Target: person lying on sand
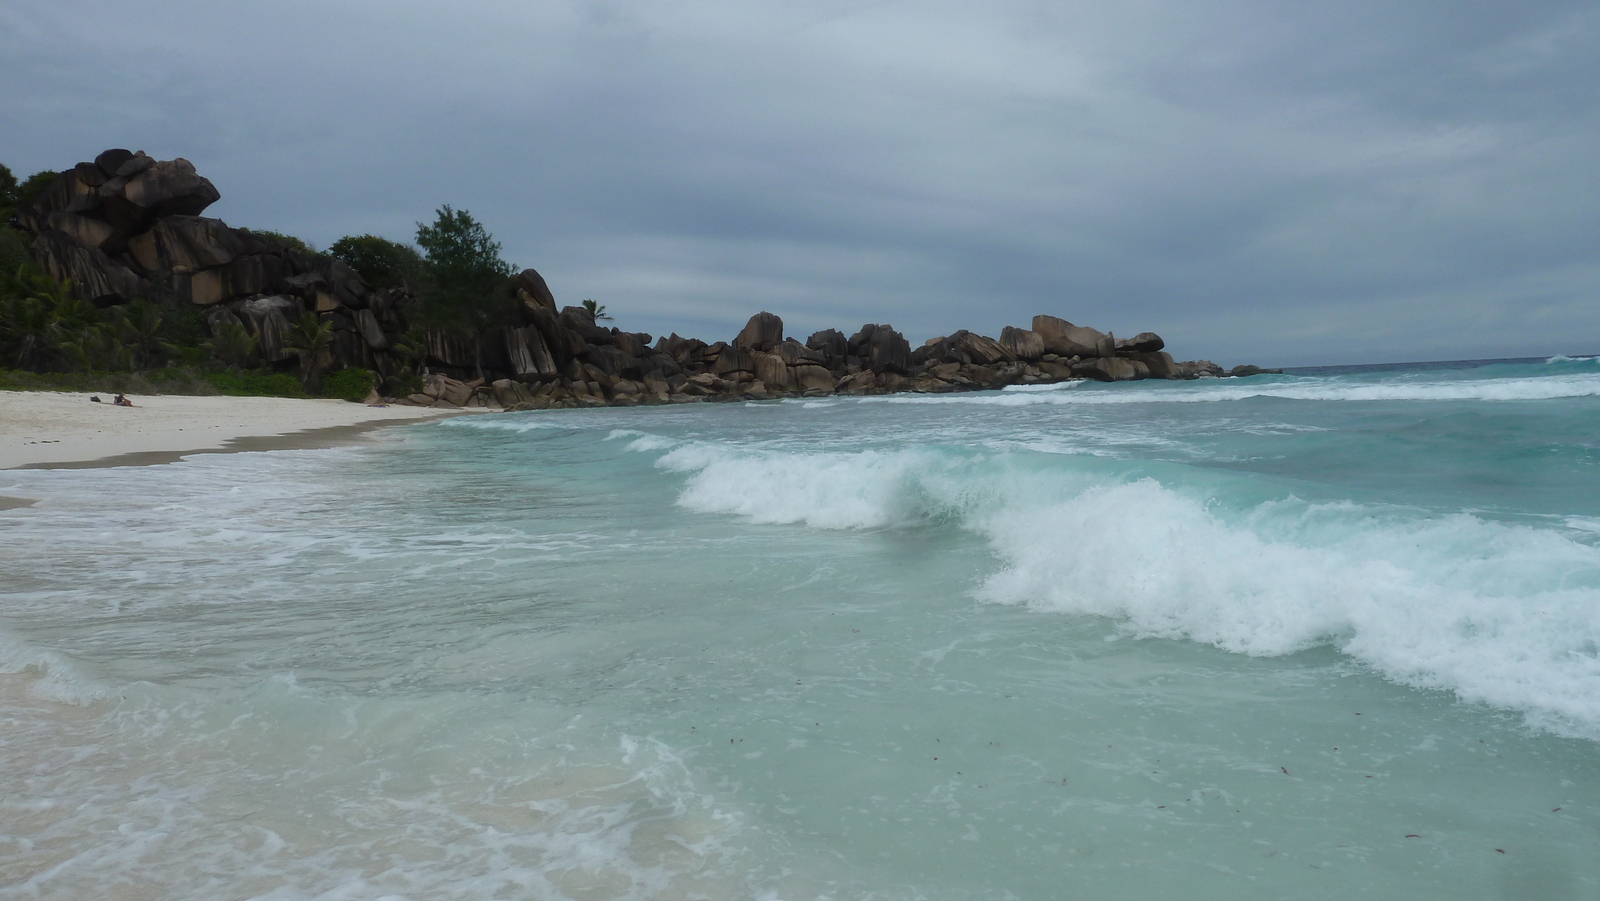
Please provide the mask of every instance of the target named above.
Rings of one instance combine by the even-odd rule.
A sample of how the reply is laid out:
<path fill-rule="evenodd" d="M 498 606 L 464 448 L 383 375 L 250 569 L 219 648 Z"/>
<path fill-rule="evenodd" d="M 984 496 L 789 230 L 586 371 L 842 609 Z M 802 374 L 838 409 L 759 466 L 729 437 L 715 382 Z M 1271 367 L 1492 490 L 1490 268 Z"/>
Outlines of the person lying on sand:
<path fill-rule="evenodd" d="M 128 407 L 133 407 L 135 406 L 124 394 L 118 393 L 113 401 L 114 405 Z"/>

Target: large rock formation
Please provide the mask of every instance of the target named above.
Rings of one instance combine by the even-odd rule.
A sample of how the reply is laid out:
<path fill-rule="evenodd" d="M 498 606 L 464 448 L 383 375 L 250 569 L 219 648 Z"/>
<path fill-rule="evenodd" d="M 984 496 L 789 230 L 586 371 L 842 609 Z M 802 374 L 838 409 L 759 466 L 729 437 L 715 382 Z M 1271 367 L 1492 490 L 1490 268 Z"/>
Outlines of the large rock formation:
<path fill-rule="evenodd" d="M 560 307 L 543 277 L 531 268 L 515 276 L 508 288 L 518 313 L 496 334 L 471 338 L 435 330 L 424 331 L 420 348 L 408 337 L 409 285 L 376 291 L 346 264 L 201 215 L 220 193 L 184 159 L 161 161 L 123 150 L 111 150 L 64 172 L 17 214 L 38 264 L 87 299 L 106 307 L 142 298 L 201 307 L 212 330 L 238 323 L 257 339 L 263 358 L 288 367 L 295 354 L 286 347 L 292 325 L 310 312 L 332 325 L 331 365 L 372 369 L 382 380 L 418 364 L 427 371 L 424 389 L 400 401 L 437 406 L 565 407 L 914 391 L 959 391 L 1085 378 L 1109 381 L 1240 376 L 1272 371 L 1239 366 L 1230 373 L 1208 361 L 1175 362 L 1158 335 L 1144 331 L 1128 341 L 1048 315 L 1035 316 L 1029 329 L 1005 327 L 998 340 L 965 330 L 929 340 L 914 350 L 903 335 L 888 324 L 867 323 L 849 337 L 834 328 L 813 333 L 804 343 L 784 337 L 782 318 L 763 310 L 729 342 L 707 343 L 673 334 L 651 343 L 651 335 L 602 327 L 584 307 Z"/>

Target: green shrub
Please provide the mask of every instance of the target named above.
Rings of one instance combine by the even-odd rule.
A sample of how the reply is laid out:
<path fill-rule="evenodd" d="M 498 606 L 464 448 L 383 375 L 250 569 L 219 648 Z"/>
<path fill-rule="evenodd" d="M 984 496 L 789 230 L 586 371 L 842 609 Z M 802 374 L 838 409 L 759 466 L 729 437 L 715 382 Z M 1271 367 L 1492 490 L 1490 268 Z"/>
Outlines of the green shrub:
<path fill-rule="evenodd" d="M 427 265 L 415 248 L 382 237 L 365 235 L 343 237 L 329 246 L 328 254 L 347 263 L 372 287 L 381 289 L 397 286 L 407 279 L 420 282 Z"/>
<path fill-rule="evenodd" d="M 349 401 L 358 402 L 364 401 L 375 385 L 374 375 L 367 370 L 356 368 L 347 368 L 334 373 L 323 380 L 322 390 L 323 396 L 339 398 Z"/>
<path fill-rule="evenodd" d="M 424 380 L 408 367 L 402 369 L 400 373 L 388 379 L 385 384 L 383 393 L 387 396 L 398 398 L 404 398 L 422 391 L 424 386 Z"/>
<path fill-rule="evenodd" d="M 270 244 L 274 244 L 281 248 L 307 255 L 316 255 L 317 251 L 311 244 L 295 236 L 279 232 L 263 229 L 240 228 L 240 230 L 256 236 L 265 240 Z"/>
<path fill-rule="evenodd" d="M 268 396 L 302 398 L 307 396 L 299 380 L 287 373 L 223 372 L 207 374 L 206 379 L 220 394 L 230 396 Z"/>

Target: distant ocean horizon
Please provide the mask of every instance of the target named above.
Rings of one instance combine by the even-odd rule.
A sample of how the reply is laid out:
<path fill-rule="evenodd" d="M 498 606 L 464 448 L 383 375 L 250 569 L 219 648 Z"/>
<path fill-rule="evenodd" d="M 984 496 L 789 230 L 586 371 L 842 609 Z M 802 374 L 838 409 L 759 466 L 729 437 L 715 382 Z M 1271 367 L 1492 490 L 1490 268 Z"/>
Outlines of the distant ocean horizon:
<path fill-rule="evenodd" d="M 1020 386 L 997 391 L 473 415 L 385 431 L 368 447 L 195 456 L 164 466 L 0 472 L 0 493 L 40 501 L 0 516 L 0 898 L 325 899 L 966 899 L 1597 898 L 1600 878 L 1600 359 L 1557 357 L 1305 367 L 1250 378 Z"/>
<path fill-rule="evenodd" d="M 1568 361 L 1592 360 L 1600 355 L 1590 354 L 1548 354 L 1534 356 L 1476 359 L 1421 361 L 1410 361 L 1356 364 L 1333 364 L 1329 365 L 1282 367 L 1284 374 L 1303 375 L 1328 375 L 1411 370 L 1421 371 L 1438 370 L 1470 369 L 1499 364 L 1516 364 L 1521 365 Z"/>

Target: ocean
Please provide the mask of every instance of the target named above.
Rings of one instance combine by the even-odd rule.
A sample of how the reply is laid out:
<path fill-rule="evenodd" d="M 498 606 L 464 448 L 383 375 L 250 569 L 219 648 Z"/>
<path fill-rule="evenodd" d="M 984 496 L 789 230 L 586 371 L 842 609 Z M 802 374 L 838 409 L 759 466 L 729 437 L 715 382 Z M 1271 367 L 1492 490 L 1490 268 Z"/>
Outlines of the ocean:
<path fill-rule="evenodd" d="M 1329 369 L 1204 382 L 1077 383 L 993 392 L 479 415 L 389 430 L 357 448 L 200 455 L 160 466 L 0 472 L 0 494 L 39 499 L 0 517 L 0 899 L 1015 899 L 1600 898 L 1600 362 L 1557 359 Z"/>

